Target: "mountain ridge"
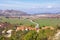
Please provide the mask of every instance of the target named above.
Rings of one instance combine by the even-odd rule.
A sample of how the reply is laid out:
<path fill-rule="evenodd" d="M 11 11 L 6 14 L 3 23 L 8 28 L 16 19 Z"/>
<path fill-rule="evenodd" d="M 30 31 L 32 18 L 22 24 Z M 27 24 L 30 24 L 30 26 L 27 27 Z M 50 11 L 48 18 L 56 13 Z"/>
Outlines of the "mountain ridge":
<path fill-rule="evenodd" d="M 16 10 L 0 10 L 0 16 L 21 16 L 24 15 L 22 16 L 30 15 L 25 12 Z"/>
<path fill-rule="evenodd" d="M 60 12 L 56 13 L 41 13 L 29 14 L 23 11 L 17 10 L 0 10 L 0 16 L 25 16 L 36 15 L 60 15 Z"/>

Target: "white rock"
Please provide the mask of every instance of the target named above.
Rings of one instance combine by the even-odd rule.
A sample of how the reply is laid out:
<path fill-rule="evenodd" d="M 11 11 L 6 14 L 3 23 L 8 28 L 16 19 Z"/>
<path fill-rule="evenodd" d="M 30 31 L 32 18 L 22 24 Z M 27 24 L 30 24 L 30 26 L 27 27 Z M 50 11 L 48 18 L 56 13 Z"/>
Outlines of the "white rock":
<path fill-rule="evenodd" d="M 5 33 L 6 30 L 3 30 L 2 33 Z"/>
<path fill-rule="evenodd" d="M 8 30 L 7 33 L 11 33 L 12 31 L 13 30 Z"/>

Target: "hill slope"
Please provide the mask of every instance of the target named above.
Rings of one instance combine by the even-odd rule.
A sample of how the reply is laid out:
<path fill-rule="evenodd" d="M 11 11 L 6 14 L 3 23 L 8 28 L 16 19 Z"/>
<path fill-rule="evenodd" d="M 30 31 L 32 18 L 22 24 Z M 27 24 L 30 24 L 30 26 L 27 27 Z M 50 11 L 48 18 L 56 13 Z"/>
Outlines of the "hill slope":
<path fill-rule="evenodd" d="M 23 16 L 30 15 L 26 13 L 26 12 L 14 10 L 0 10 L 0 16 Z"/>

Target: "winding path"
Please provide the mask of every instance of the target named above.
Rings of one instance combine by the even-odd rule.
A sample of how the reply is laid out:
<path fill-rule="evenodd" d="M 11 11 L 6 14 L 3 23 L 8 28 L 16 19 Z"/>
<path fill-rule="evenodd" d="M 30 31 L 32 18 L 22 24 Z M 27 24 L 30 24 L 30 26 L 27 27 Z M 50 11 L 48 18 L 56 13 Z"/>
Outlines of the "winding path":
<path fill-rule="evenodd" d="M 35 28 L 39 28 L 39 24 L 35 22 L 34 23 L 31 19 L 30 22 L 31 22 L 35 24 L 36 24 Z"/>

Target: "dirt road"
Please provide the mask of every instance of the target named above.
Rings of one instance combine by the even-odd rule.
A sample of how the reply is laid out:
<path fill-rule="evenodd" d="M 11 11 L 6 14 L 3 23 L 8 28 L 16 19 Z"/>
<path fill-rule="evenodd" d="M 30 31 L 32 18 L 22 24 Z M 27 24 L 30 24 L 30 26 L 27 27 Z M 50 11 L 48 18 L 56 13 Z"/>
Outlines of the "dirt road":
<path fill-rule="evenodd" d="M 31 20 L 29 21 L 35 24 L 36 24 L 35 28 L 39 28 L 39 24 Z"/>

